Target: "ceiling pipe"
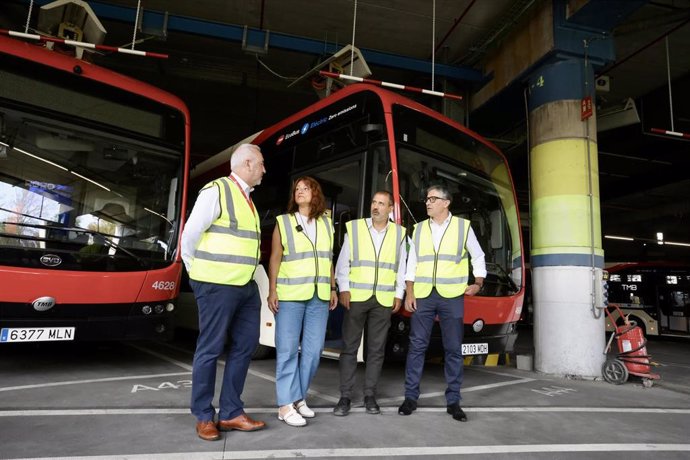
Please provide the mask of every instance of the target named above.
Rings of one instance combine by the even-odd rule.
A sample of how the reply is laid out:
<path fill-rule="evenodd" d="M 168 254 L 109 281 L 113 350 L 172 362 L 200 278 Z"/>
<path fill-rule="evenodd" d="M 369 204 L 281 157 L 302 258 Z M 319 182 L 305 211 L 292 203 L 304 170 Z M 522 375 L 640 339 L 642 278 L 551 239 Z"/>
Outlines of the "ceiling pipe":
<path fill-rule="evenodd" d="M 438 51 L 449 37 L 456 28 L 464 18 L 477 0 L 472 0 L 471 2 L 465 9 L 462 13 L 459 18 L 455 19 L 454 23 L 439 43 L 434 49 L 434 53 L 437 53 Z"/>
<path fill-rule="evenodd" d="M 265 0 L 262 0 L 261 3 L 260 12 L 260 16 L 259 29 L 263 30 L 264 28 L 264 22 L 265 4 Z"/>

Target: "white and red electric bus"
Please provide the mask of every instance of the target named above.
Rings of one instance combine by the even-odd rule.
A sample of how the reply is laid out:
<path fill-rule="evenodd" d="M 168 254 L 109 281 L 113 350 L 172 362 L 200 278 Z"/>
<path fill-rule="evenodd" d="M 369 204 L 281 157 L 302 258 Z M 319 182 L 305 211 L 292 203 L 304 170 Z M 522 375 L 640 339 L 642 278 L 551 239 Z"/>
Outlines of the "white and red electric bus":
<path fill-rule="evenodd" d="M 176 97 L 151 86 L 41 45 L 0 36 L 0 349 L 3 342 L 168 338 L 173 331 L 172 320 L 178 294 L 181 268 L 178 247 L 184 212 L 189 153 L 189 113 L 184 103 Z"/>
<path fill-rule="evenodd" d="M 466 299 L 464 355 L 510 352 L 517 336 L 516 323 L 520 316 L 524 292 L 522 277 L 524 263 L 518 211 L 511 176 L 505 159 L 496 147 L 459 124 L 424 106 L 402 96 L 372 85 L 354 84 L 343 89 L 259 133 L 250 141 L 261 147 L 268 172 L 253 196 L 262 217 L 263 255 L 267 261 L 275 217 L 284 212 L 288 201 L 291 181 L 299 175 L 313 175 L 322 185 L 335 226 L 336 238 L 335 247 L 336 257 L 343 240 L 346 221 L 368 215 L 371 196 L 376 190 L 385 189 L 393 192 L 395 209 L 393 219 L 411 230 L 413 224 L 427 218 L 423 201 L 427 186 L 443 183 L 453 194 L 452 213 L 470 220 L 486 255 L 488 274 L 480 295 Z M 230 148 L 198 166 L 192 171 L 193 186 L 198 187 L 210 180 L 229 173 Z M 409 328 L 408 313 L 394 316 L 388 343 L 388 355 L 403 356 L 406 352 Z M 327 350 L 337 354 L 343 308 L 337 308 L 331 315 L 327 336 Z M 272 316 L 264 304 L 260 344 L 273 346 Z"/>
<path fill-rule="evenodd" d="M 668 262 L 637 262 L 617 264 L 608 268 L 608 305 L 617 305 L 623 314 L 640 326 L 646 335 L 677 336 L 690 336 L 690 268 L 687 264 Z M 612 320 L 621 323 L 617 310 L 612 310 L 612 315 L 607 318 L 607 329 L 613 330 Z"/>

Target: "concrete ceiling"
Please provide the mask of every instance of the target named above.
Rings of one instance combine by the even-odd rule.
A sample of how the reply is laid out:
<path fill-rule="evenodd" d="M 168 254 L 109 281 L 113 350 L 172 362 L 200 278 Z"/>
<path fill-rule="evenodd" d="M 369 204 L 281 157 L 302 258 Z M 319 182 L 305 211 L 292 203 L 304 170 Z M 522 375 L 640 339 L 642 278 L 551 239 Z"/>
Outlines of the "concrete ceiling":
<path fill-rule="evenodd" d="M 351 0 L 141 0 L 145 12 L 168 13 L 168 30 L 164 37 L 159 25 L 144 21 L 144 30 L 137 32 L 137 49 L 170 54 L 166 61 L 100 54 L 93 58 L 99 64 L 165 88 L 186 100 L 192 113 L 193 161 L 198 162 L 318 99 L 308 83 L 287 86 L 333 52 L 352 41 L 355 3 Z M 690 262 L 690 248 L 660 246 L 652 241 L 657 231 L 664 232 L 666 240 L 690 243 L 690 143 L 676 138 L 651 135 L 650 128 L 671 129 L 668 79 L 672 81 L 673 130 L 690 134 L 690 0 L 657 0 L 648 2 L 613 30 L 616 60 L 598 71 L 610 78 L 610 91 L 597 93 L 597 105 L 602 112 L 629 98 L 634 98 L 642 123 L 598 133 L 603 234 L 647 238 L 649 244 L 604 240 L 607 260 L 678 259 Z M 431 74 L 401 68 L 400 59 L 409 58 L 422 63 L 431 61 L 432 51 L 436 47 L 435 62 L 451 68 L 484 74 L 483 60 L 523 25 L 526 18 L 548 0 L 435 0 L 435 16 L 432 0 L 357 0 L 355 46 L 390 57 L 372 65 L 373 78 L 430 89 Z M 486 105 L 493 124 L 459 106 L 455 112 L 470 118 L 472 128 L 495 141 L 505 151 L 513 169 L 523 211 L 527 209 L 527 152 L 522 94 L 497 106 Z M 289 41 L 299 37 L 324 46 L 321 50 L 299 51 L 271 45 L 265 54 L 248 53 L 236 39 L 213 36 L 218 25 L 263 30 Z M 121 46 L 131 43 L 137 0 L 101 0 L 89 2 L 110 11 L 109 18 L 100 17 L 108 33 L 104 44 Z M 30 0 L 2 0 L 0 27 L 23 31 Z M 477 81 L 454 79 L 447 90 L 470 96 L 481 86 Z M 187 18 L 195 25 L 184 33 L 172 21 Z M 668 34 L 669 56 L 668 60 L 664 35 Z M 438 101 L 422 100 L 427 103 L 440 107 Z M 437 90 L 445 81 L 437 78 Z"/>

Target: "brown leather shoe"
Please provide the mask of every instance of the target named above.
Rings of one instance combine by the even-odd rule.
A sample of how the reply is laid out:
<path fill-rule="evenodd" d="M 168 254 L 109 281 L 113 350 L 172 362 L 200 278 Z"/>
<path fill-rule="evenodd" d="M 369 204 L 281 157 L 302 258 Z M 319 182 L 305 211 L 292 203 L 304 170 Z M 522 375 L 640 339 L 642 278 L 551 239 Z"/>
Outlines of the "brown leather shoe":
<path fill-rule="evenodd" d="M 196 425 L 196 431 L 199 437 L 200 438 L 206 441 L 215 441 L 220 439 L 220 434 L 214 422 L 212 421 L 198 421 Z"/>
<path fill-rule="evenodd" d="M 233 430 L 246 431 L 254 431 L 262 429 L 265 427 L 265 422 L 252 419 L 244 413 L 234 418 L 229 420 L 220 420 L 218 423 L 218 428 L 222 431 L 229 431 Z"/>

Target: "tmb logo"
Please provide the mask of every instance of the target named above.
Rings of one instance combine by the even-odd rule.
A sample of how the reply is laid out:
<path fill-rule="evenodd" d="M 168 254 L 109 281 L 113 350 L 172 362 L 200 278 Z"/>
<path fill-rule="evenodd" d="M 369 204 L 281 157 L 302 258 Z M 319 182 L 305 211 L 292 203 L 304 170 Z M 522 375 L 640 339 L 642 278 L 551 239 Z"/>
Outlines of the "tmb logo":
<path fill-rule="evenodd" d="M 33 308 L 37 311 L 41 312 L 50 310 L 56 304 L 55 299 L 51 297 L 46 296 L 35 299 L 32 303 Z"/>

